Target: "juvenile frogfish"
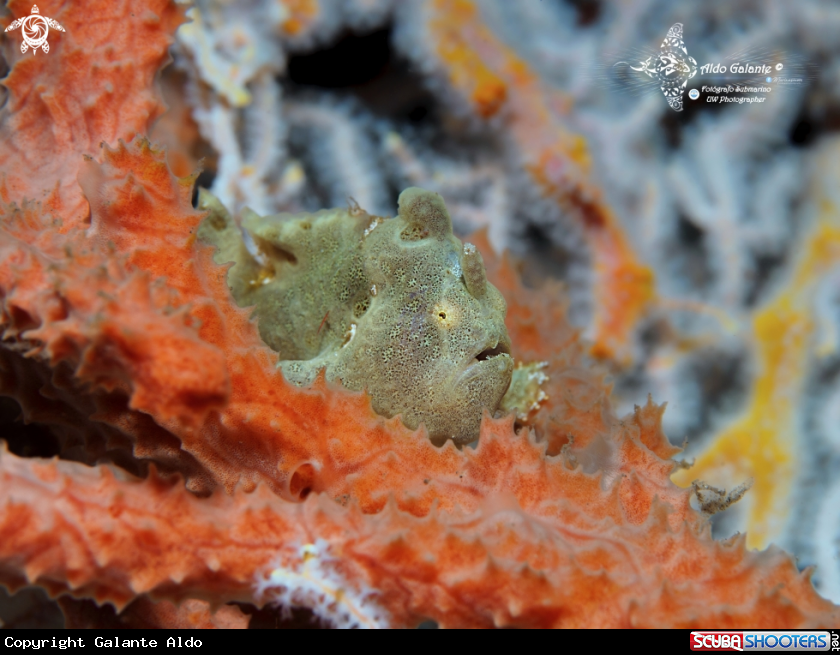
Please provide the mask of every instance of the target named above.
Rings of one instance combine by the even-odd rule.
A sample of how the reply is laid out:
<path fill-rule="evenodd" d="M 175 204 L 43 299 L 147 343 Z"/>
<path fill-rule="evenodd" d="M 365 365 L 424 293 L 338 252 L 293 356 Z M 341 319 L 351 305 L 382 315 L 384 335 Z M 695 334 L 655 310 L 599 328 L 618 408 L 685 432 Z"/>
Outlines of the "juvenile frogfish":
<path fill-rule="evenodd" d="M 506 304 L 502 295 L 486 278 L 482 256 L 472 244 L 462 244 L 453 233 L 451 219 L 439 194 L 411 187 L 400 193 L 396 218 L 373 217 L 357 206 L 308 214 L 261 216 L 245 208 L 238 224 L 216 198 L 202 189 L 198 207 L 210 212 L 199 228 L 199 237 L 217 248 L 214 258 L 218 264 L 234 262 L 228 273 L 228 284 L 239 307 L 253 306 L 262 339 L 279 354 L 278 366 L 287 380 L 302 387 L 312 383 L 322 368 L 328 381 L 340 380 L 347 389 L 368 391 L 375 412 L 388 418 L 398 415 L 411 430 L 424 424 L 432 441 L 441 444 L 451 438 L 457 445 L 469 443 L 478 436 L 483 411 L 495 412 L 512 379 L 513 363 L 505 322 Z"/>

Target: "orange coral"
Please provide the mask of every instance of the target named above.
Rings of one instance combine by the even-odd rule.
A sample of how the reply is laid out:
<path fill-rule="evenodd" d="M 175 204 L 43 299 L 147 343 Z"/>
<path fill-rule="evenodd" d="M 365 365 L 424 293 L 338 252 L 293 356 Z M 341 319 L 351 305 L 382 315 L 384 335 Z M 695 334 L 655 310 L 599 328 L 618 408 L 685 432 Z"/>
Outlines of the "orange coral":
<path fill-rule="evenodd" d="M 294 36 L 299 34 L 307 28 L 315 19 L 321 11 L 318 0 L 284 0 L 281 4 L 283 8 L 287 13 L 287 18 L 283 21 L 282 26 L 283 32 L 291 36 Z"/>
<path fill-rule="evenodd" d="M 88 210 L 75 179 L 82 153 L 90 152 L 100 143 L 147 133 L 150 124 L 164 110 L 152 86 L 154 76 L 168 57 L 167 48 L 173 40 L 174 30 L 183 19 L 181 9 L 165 0 L 137 5 L 131 2 L 89 2 L 79 6 L 49 0 L 41 3 L 41 11 L 65 26 L 65 32 L 56 37 L 49 57 L 24 56 L 18 53 L 6 58 L 13 67 L 4 82 L 9 94 L 0 131 L 0 168 L 3 172 L 0 197 L 7 202 L 25 197 L 42 202 L 62 218 L 61 231 L 67 231 L 85 219 Z M 14 17 L 28 14 L 32 5 L 22 0 L 11 0 L 9 9 Z"/>
<path fill-rule="evenodd" d="M 148 130 L 148 120 L 161 111 L 149 85 L 181 14 L 168 2 L 148 0 L 67 11 L 46 7 L 67 29 L 46 58 L 15 60 L 0 131 L 13 145 L 0 156 L 0 293 L 4 339 L 0 352 L 0 392 L 18 398 L 26 417 L 53 425 L 68 455 L 93 464 L 106 457 L 147 479 L 143 481 L 110 466 L 0 456 L 0 580 L 7 585 L 40 584 L 52 593 L 133 607 L 135 625 L 244 624 L 238 611 L 210 614 L 218 605 L 233 601 L 309 605 L 338 624 L 411 625 L 429 617 L 446 626 L 819 626 L 840 621 L 838 609 L 820 598 L 789 557 L 777 551 L 748 552 L 740 537 L 724 544 L 711 540 L 707 519 L 689 507 L 689 494 L 669 482 L 674 451 L 659 428 L 662 409 L 650 403 L 621 421 L 612 414 L 604 382 L 583 366 L 581 345 L 549 288 L 539 293 L 522 288 L 509 261 L 486 260 L 489 279 L 510 299 L 508 326 L 517 360 L 547 360 L 548 399 L 517 433 L 512 419 L 485 419 L 477 449 L 434 448 L 423 433 L 375 415 L 366 396 L 320 381 L 305 391 L 285 383 L 247 313 L 233 304 L 221 269 L 193 236 L 202 215 L 190 206 L 193 178 L 176 179 L 166 166 L 164 154 L 144 140 L 118 141 Z M 84 52 L 104 52 L 111 75 L 84 77 Z M 144 38 L 111 39 L 131 16 Z M 82 22 L 97 11 L 108 18 L 92 30 Z M 89 155 L 100 138 L 106 141 L 96 161 Z"/>
<path fill-rule="evenodd" d="M 83 628 L 138 628 L 145 629 L 163 626 L 180 629 L 191 628 L 212 629 L 216 628 L 239 629 L 248 627 L 249 619 L 236 605 L 225 605 L 212 612 L 208 602 L 195 599 L 185 600 L 177 606 L 169 601 L 154 602 L 144 596 L 139 597 L 121 612 L 112 616 L 104 612 L 91 601 L 78 601 L 63 595 L 58 602 L 65 616 L 65 627 L 78 629 Z"/>
<path fill-rule="evenodd" d="M 0 534 L 13 536 L 2 541 L 0 556 L 8 583 L 10 566 L 20 579 L 35 580 L 54 593 L 66 592 L 112 602 L 121 607 L 140 592 L 177 602 L 189 596 L 238 601 L 271 597 L 272 587 L 308 576 L 329 598 L 324 614 L 355 625 L 408 625 L 430 617 L 444 626 L 698 626 L 826 626 L 839 618 L 835 607 L 813 594 L 808 574 L 800 575 L 790 558 L 776 550 L 748 554 L 740 536 L 725 543 L 713 542 L 702 522 L 680 520 L 687 510 L 636 496 L 646 483 L 644 474 L 625 477 L 610 493 L 592 493 L 601 480 L 539 457 L 519 464 L 525 471 L 498 467 L 499 459 L 536 449 L 532 442 L 509 434 L 488 436 L 473 455 L 460 454 L 466 472 L 508 489 L 508 493 L 487 494 L 475 511 L 432 511 L 420 519 L 391 503 L 375 514 L 364 514 L 355 503 L 345 508 L 317 493 L 298 505 L 282 501 L 262 487 L 254 493 L 198 499 L 154 475 L 145 481 L 132 481 L 101 466 L 94 469 L 71 463 L 42 463 L 2 454 L 2 486 L 16 490 L 0 509 Z M 518 481 L 528 490 L 528 479 L 566 479 L 570 496 L 547 498 L 516 492 Z M 638 439 L 626 439 L 628 449 L 646 450 Z M 588 496 L 591 502 L 581 504 L 577 496 Z"/>

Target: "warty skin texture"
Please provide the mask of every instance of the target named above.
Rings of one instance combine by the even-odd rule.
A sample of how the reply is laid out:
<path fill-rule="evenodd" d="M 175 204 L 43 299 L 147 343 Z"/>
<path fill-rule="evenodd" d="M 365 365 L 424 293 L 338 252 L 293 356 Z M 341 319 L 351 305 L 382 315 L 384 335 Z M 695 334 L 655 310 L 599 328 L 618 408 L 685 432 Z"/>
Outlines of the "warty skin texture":
<path fill-rule="evenodd" d="M 505 321 L 506 303 L 500 292 L 487 280 L 481 255 L 472 244 L 463 244 L 453 235 L 451 219 L 439 194 L 410 187 L 400 195 L 398 216 L 391 219 L 372 216 L 356 206 L 310 214 L 261 217 L 248 210 L 243 211 L 241 229 L 214 196 L 202 191 L 200 206 L 210 212 L 199 231 L 199 237 L 217 247 L 216 263 L 234 262 L 227 279 L 238 305 L 253 306 L 263 340 L 280 355 L 279 366 L 287 380 L 301 386 L 310 386 L 322 368 L 328 381 L 340 380 L 349 390 L 368 390 L 375 412 L 389 418 L 399 415 L 411 430 L 424 424 L 432 441 L 439 444 L 450 438 L 461 445 L 478 437 L 483 409 L 494 413 L 510 384 L 513 367 Z"/>

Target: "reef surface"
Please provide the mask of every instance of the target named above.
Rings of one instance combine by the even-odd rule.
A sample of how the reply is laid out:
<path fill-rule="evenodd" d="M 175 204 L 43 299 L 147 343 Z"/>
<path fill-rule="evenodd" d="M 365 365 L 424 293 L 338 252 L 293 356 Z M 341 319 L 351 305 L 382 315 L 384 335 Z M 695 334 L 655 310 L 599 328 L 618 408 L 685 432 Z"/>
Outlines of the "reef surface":
<path fill-rule="evenodd" d="M 0 393 L 13 399 L 30 425 L 0 457 L 0 581 L 12 591 L 36 585 L 58 599 L 69 625 L 244 627 L 265 608 L 303 607 L 336 626 L 414 626 L 430 618 L 442 626 L 829 627 L 840 623 L 840 610 L 815 592 L 811 576 L 778 548 L 753 549 L 790 532 L 800 438 L 795 432 L 819 307 L 811 301 L 839 258 L 832 167 L 800 168 L 794 185 L 779 184 L 796 154 L 760 177 L 776 210 L 807 186 L 820 211 L 803 231 L 791 256 L 781 284 L 754 303 L 729 287 L 744 277 L 721 275 L 696 315 L 736 316 L 736 340 L 755 344 L 756 369 L 744 415 L 688 474 L 662 429 L 664 407 L 649 401 L 625 412 L 603 372 L 640 369 L 641 387 L 691 370 L 668 361 L 708 361 L 710 352 L 677 320 L 646 343 L 641 334 L 667 307 L 668 285 L 686 278 L 663 273 L 686 249 L 665 247 L 682 203 L 679 171 L 698 165 L 708 178 L 709 206 L 726 205 L 728 188 L 700 156 L 706 122 L 686 125 L 669 173 L 657 148 L 641 148 L 660 116 L 641 100 L 621 141 L 599 131 L 597 95 L 579 78 L 558 78 L 546 61 L 572 61 L 580 45 L 637 40 L 648 17 L 652 35 L 675 16 L 628 3 L 586 23 L 543 2 L 508 18 L 507 3 L 432 0 L 428 2 L 257 2 L 247 5 L 200 3 L 184 25 L 185 7 L 161 0 L 67 3 L 47 0 L 40 8 L 65 28 L 37 58 L 6 36 L 7 96 L 0 117 Z M 487 280 L 505 297 L 513 370 L 534 403 L 517 403 L 504 418 L 482 417 L 476 449 L 433 445 L 423 431 L 377 414 L 369 397 L 319 376 L 306 388 L 286 381 L 248 308 L 239 307 L 214 249 L 197 239 L 204 214 L 191 203 L 198 173 L 195 153 L 211 147 L 212 190 L 235 215 L 247 204 L 261 215 L 344 206 L 349 194 L 374 216 L 392 214 L 388 185 L 432 188 L 446 199 L 455 226 L 488 227 L 470 240 L 484 256 Z M 345 28 L 363 30 L 393 21 L 393 40 L 442 102 L 440 124 L 463 137 L 453 155 L 431 135 L 323 95 L 281 88 L 288 53 L 317 49 Z M 494 255 L 487 238 L 514 246 L 528 225 L 542 226 L 556 248 L 575 228 L 589 284 L 523 284 L 511 259 Z M 783 32 L 814 27 L 813 52 L 832 54 L 832 11 L 807 2 L 793 17 L 778 3 L 765 3 L 749 25 L 775 21 Z M 756 481 L 739 505 L 747 507 L 748 536 L 713 540 L 709 514 L 739 496 L 750 473 Z M 154 83 L 173 44 L 181 85 L 166 115 Z M 748 228 L 729 234 L 700 210 L 690 215 L 723 247 L 750 242 Z M 581 287 L 591 300 L 586 341 L 566 317 L 578 315 Z M 743 113 L 712 119 L 723 135 L 743 135 Z M 614 153 L 637 152 L 647 184 L 625 176 L 627 159 Z M 731 12 L 731 2 L 698 4 L 699 17 Z M 830 164 L 836 145 L 827 137 L 812 152 Z M 701 476 L 712 484 L 677 487 L 674 476 Z M 520 38 L 543 29 L 569 38 Z M 715 470 L 730 471 L 734 485 L 710 478 Z M 27 15 L 32 7 L 12 1 L 11 16 Z M 716 254 L 739 274 L 744 260 Z M 732 210 L 727 226 L 750 222 Z M 814 539 L 811 554 L 832 541 Z"/>

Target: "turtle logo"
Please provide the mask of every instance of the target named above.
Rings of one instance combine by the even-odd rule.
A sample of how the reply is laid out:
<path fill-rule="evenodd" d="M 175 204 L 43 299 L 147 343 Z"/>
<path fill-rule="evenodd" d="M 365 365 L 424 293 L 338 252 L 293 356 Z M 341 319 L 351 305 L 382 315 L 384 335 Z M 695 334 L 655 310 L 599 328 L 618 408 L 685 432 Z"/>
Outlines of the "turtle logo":
<path fill-rule="evenodd" d="M 687 83 L 697 73 L 697 62 L 689 56 L 682 37 L 684 26 L 680 23 L 676 23 L 669 30 L 661 46 L 659 55 L 655 63 L 651 63 L 653 57 L 649 57 L 644 61 L 640 63 L 640 67 L 629 66 L 633 70 L 643 72 L 657 81 L 670 107 L 676 111 L 683 111 L 683 96 Z"/>
<path fill-rule="evenodd" d="M 42 48 L 45 53 L 49 53 L 49 45 L 47 39 L 50 27 L 59 31 L 65 32 L 63 27 L 55 20 L 47 17 L 41 16 L 37 5 L 33 5 L 30 15 L 12 22 L 5 30 L 7 32 L 17 29 L 18 27 L 22 28 L 23 43 L 21 45 L 21 52 L 25 54 L 31 46 L 34 55 L 38 48 Z"/>

